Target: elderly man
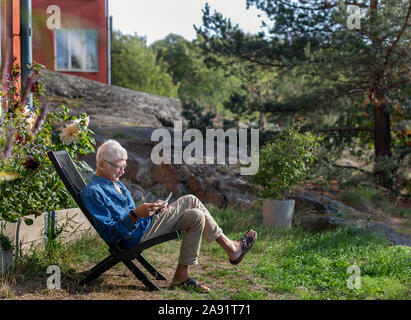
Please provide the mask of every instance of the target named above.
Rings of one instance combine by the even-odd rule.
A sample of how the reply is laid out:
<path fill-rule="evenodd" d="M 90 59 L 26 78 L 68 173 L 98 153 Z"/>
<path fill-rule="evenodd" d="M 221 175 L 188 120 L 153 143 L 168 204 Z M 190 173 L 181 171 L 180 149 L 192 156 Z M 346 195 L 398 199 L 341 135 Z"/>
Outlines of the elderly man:
<path fill-rule="evenodd" d="M 185 231 L 180 250 L 179 262 L 170 286 L 172 288 L 177 286 L 186 287 L 194 287 L 205 292 L 211 291 L 208 287 L 189 277 L 188 266 L 197 264 L 202 236 L 208 242 L 217 241 L 228 255 L 230 264 L 238 264 L 255 243 L 257 235 L 255 231 L 251 230 L 244 235 L 239 241 L 233 241 L 226 237 L 206 208 L 194 195 L 185 195 L 169 205 L 161 209 L 161 203 L 144 203 L 136 207 L 129 191 L 119 179 L 126 169 L 127 152 L 116 140 L 108 140 L 98 148 L 96 156 L 97 169 L 88 185 L 80 193 L 82 201 L 92 215 L 95 222 L 96 228 L 102 238 L 109 242 L 117 243 L 124 248 L 129 248 L 154 237 L 177 230 Z M 154 214 L 158 209 L 159 213 Z"/>

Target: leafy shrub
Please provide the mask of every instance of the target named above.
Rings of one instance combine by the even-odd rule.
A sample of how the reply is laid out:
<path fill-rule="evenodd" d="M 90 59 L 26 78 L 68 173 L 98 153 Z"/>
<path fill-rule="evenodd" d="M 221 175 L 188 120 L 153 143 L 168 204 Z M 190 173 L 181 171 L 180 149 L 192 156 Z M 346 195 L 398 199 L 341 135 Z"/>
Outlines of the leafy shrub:
<path fill-rule="evenodd" d="M 260 150 L 259 161 L 259 169 L 256 175 L 249 177 L 250 181 L 258 185 L 262 186 L 261 196 L 265 198 L 278 198 L 283 199 L 293 186 L 304 179 L 309 169 L 309 165 L 317 158 L 314 153 L 316 148 L 319 144 L 319 138 L 317 138 L 309 132 L 303 134 L 293 129 L 287 129 L 280 133 L 273 142 L 267 144 Z"/>
<path fill-rule="evenodd" d="M 10 239 L 5 235 L 4 234 L 0 234 L 0 249 L 7 251 L 14 249 Z"/>

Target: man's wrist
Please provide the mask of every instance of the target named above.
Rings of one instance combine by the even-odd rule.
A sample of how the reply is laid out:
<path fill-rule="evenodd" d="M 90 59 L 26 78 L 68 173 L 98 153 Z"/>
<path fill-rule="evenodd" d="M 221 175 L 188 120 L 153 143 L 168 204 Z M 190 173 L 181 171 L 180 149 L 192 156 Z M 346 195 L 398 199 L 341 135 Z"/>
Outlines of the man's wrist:
<path fill-rule="evenodd" d="M 130 212 L 129 212 L 132 217 L 137 221 L 139 218 L 135 212 L 133 211 L 135 210 L 130 210 Z"/>

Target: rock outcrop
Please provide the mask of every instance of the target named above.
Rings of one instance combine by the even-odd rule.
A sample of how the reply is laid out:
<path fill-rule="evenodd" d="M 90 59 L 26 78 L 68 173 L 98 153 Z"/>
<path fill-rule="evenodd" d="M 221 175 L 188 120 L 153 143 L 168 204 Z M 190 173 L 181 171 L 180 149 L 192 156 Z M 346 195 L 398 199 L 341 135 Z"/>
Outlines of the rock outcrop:
<path fill-rule="evenodd" d="M 167 125 L 172 125 L 173 121 L 186 121 L 181 115 L 182 107 L 179 99 L 173 99 L 128 89 L 116 86 L 110 86 L 83 78 L 79 77 L 47 70 L 43 70 L 41 74 L 41 79 L 47 96 L 47 100 L 57 107 L 64 103 L 72 113 L 80 114 L 85 112 L 90 116 L 94 126 L 107 125 L 138 126 L 146 126 L 161 127 Z"/>
<path fill-rule="evenodd" d="M 95 129 L 96 149 L 106 140 L 112 138 L 117 140 L 128 151 L 128 161 L 123 180 L 131 191 L 136 201 L 153 201 L 160 197 L 166 197 L 169 192 L 173 192 L 173 200 L 185 194 L 193 194 L 205 203 L 212 204 L 220 208 L 226 207 L 245 208 L 258 199 L 252 187 L 244 176 L 241 176 L 239 168 L 232 165 L 200 165 L 174 164 L 154 164 L 151 158 L 151 151 L 154 145 L 158 143 L 150 139 L 151 133 L 155 128 L 143 127 L 138 128 L 116 127 L 100 127 Z M 91 167 L 95 169 L 95 154 L 90 154 L 83 158 Z"/>

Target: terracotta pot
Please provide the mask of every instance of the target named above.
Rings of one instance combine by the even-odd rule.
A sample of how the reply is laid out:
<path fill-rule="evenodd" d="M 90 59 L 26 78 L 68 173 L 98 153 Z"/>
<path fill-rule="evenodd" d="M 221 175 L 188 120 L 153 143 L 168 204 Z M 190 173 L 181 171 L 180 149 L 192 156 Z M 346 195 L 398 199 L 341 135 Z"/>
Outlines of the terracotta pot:
<path fill-rule="evenodd" d="M 287 229 L 291 227 L 293 216 L 295 204 L 295 200 L 289 199 L 291 200 L 282 200 L 268 199 L 264 201 L 262 209 L 263 213 L 263 221 L 266 225 L 278 228 L 283 228 Z"/>

